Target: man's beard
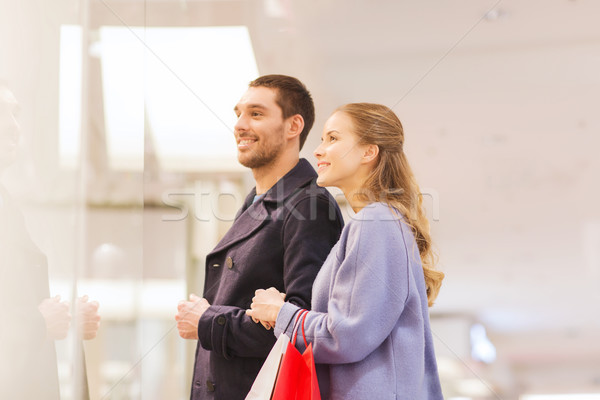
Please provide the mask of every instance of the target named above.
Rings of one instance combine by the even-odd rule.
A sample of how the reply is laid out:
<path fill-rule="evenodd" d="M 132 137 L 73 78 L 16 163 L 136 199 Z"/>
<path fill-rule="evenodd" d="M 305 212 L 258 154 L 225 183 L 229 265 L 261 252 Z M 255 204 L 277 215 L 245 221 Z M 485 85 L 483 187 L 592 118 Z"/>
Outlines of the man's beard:
<path fill-rule="evenodd" d="M 267 141 L 259 141 L 259 146 L 243 153 L 238 153 L 238 161 L 245 167 L 253 169 L 263 167 L 272 163 L 282 153 L 285 146 L 285 142 L 283 138 L 283 129 L 281 129 L 278 135 L 273 136 Z"/>

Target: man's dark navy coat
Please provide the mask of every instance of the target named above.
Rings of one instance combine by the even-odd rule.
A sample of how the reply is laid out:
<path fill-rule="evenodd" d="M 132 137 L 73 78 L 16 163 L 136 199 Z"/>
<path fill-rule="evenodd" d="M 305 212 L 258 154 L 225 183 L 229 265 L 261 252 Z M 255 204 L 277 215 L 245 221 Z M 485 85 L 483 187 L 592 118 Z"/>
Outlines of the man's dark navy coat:
<path fill-rule="evenodd" d="M 199 340 L 196 355 L 191 396 L 191 400 L 208 399 L 234 400 L 244 399 L 270 350 L 275 342 L 273 332 L 254 322 L 244 313 L 250 306 L 255 290 L 273 287 L 286 294 L 286 300 L 310 310 L 312 284 L 321 266 L 341 233 L 343 222 L 337 203 L 325 189 L 315 185 L 316 174 L 309 162 L 302 158 L 297 165 L 281 179 L 260 199 L 253 203 L 255 188 L 247 197 L 232 226 L 216 247 L 206 258 L 206 272 L 204 296 L 211 305 L 200 319 L 198 329 Z"/>

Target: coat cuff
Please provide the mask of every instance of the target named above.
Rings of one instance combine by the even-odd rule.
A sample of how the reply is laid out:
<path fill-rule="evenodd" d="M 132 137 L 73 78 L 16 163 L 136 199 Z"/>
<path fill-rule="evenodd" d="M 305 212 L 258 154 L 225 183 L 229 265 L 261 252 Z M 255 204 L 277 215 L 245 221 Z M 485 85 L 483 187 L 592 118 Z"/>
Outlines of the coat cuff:
<path fill-rule="evenodd" d="M 293 304 L 285 302 L 281 308 L 278 314 L 274 331 L 275 336 L 278 337 L 283 333 L 285 333 L 291 338 L 294 326 L 294 321 L 290 321 L 298 316 L 297 311 L 301 308 Z"/>
<path fill-rule="evenodd" d="M 226 313 L 223 313 L 220 306 L 215 306 L 211 305 L 203 314 L 200 319 L 198 325 L 198 334 L 200 345 L 206 350 L 213 351 L 221 355 L 227 359 L 231 358 L 228 354 L 226 345 L 227 341 L 227 330 L 229 323 Z"/>

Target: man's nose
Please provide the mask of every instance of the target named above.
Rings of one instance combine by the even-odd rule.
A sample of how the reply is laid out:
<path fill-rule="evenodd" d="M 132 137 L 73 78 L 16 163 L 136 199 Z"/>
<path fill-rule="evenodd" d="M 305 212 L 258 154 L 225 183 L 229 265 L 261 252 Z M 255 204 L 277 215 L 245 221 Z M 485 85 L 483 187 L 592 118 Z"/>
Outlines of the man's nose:
<path fill-rule="evenodd" d="M 234 132 L 243 132 L 247 130 L 248 130 L 248 120 L 243 114 L 238 117 L 236 124 L 234 126 Z"/>

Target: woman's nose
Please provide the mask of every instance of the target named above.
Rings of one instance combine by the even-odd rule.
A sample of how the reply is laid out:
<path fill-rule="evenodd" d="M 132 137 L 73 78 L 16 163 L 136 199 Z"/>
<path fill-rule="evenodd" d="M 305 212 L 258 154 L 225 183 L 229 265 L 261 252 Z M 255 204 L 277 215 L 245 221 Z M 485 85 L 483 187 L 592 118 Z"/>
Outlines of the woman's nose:
<path fill-rule="evenodd" d="M 316 158 L 318 158 L 322 156 L 323 155 L 323 151 L 322 148 L 323 144 L 321 141 L 321 144 L 315 149 L 313 153 Z"/>

